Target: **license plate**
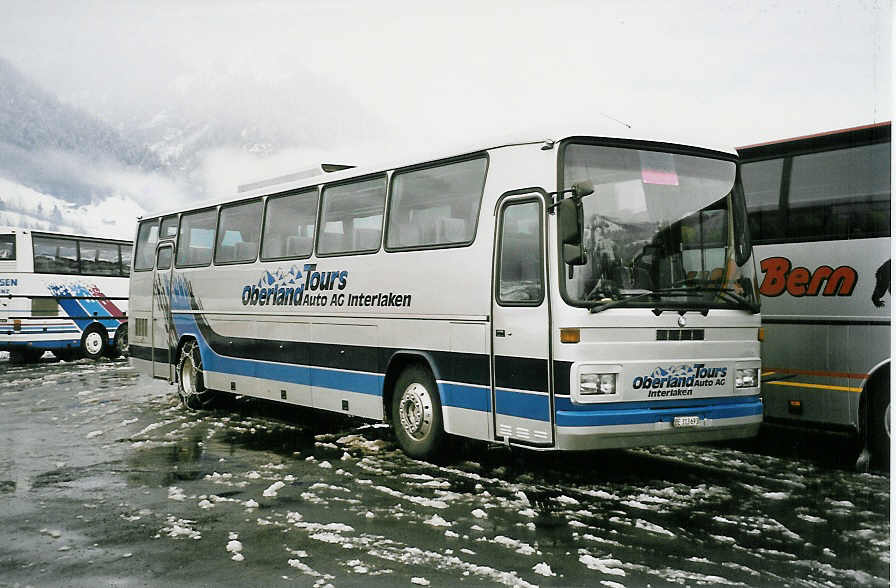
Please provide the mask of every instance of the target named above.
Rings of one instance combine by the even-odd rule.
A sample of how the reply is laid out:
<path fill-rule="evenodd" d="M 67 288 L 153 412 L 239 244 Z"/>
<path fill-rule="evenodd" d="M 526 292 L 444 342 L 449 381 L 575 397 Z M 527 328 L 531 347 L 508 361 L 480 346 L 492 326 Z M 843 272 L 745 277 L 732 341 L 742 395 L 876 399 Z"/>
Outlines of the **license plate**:
<path fill-rule="evenodd" d="M 677 416 L 673 418 L 673 427 L 689 427 L 698 426 L 701 422 L 702 419 L 698 416 Z"/>

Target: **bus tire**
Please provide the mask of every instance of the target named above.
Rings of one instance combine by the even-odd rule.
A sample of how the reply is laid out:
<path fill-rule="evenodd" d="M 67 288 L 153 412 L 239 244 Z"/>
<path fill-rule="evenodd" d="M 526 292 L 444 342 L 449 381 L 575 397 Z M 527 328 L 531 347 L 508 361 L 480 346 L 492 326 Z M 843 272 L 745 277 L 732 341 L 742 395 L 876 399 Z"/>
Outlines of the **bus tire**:
<path fill-rule="evenodd" d="M 10 351 L 9 361 L 13 364 L 25 364 L 37 362 L 42 356 L 44 352 L 42 350 L 28 349 L 24 349 L 22 350 Z"/>
<path fill-rule="evenodd" d="M 191 340 L 183 344 L 177 366 L 178 393 L 184 406 L 191 410 L 197 410 L 207 407 L 214 398 L 214 392 L 209 390 L 205 387 L 203 375 L 201 355 L 198 346 L 195 341 Z"/>
<path fill-rule="evenodd" d="M 80 349 L 64 348 L 59 349 L 54 349 L 52 352 L 55 357 L 61 361 L 69 362 L 78 359 L 80 353 Z"/>
<path fill-rule="evenodd" d="M 868 406 L 868 445 L 872 454 L 872 464 L 877 468 L 888 470 L 890 461 L 890 414 L 891 410 L 888 367 L 880 378 L 876 378 L 869 390 L 870 394 Z"/>
<path fill-rule="evenodd" d="M 392 425 L 399 444 L 408 455 L 415 458 L 431 458 L 438 454 L 445 437 L 442 421 L 441 407 L 436 384 L 430 371 L 424 367 L 416 364 L 405 368 L 396 381 L 392 402 Z"/>
<path fill-rule="evenodd" d="M 114 345 L 109 346 L 107 353 L 110 358 L 127 357 L 128 353 L 128 328 L 126 322 L 118 327 L 115 333 L 115 338 Z"/>
<path fill-rule="evenodd" d="M 94 360 L 98 360 L 108 346 L 106 329 L 97 323 L 93 323 L 86 328 L 82 334 L 80 347 L 82 355 L 87 358 Z"/>

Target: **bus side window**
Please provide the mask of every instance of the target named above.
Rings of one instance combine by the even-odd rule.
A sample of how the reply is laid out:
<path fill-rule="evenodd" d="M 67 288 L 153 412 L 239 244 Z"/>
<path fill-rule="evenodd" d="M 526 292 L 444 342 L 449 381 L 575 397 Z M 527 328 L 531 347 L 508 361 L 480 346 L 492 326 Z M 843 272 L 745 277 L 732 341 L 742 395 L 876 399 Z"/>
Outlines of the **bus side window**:
<path fill-rule="evenodd" d="M 385 176 L 347 184 L 342 184 L 325 188 L 323 192 L 323 199 L 321 224 L 322 230 L 318 243 L 318 253 L 323 255 L 362 252 L 372 252 L 379 249 L 382 234 L 383 216 L 386 193 Z"/>
<path fill-rule="evenodd" d="M 128 245 L 120 245 L 121 271 L 120 275 L 121 275 L 126 277 L 130 275 L 131 269 L 131 260 L 133 251 L 132 246 Z"/>
<path fill-rule="evenodd" d="M 771 242 L 783 238 L 785 225 L 783 212 L 780 207 L 781 190 L 783 166 L 783 160 L 779 158 L 769 160 L 746 163 L 742 166 L 741 175 L 747 202 L 750 231 L 754 243 Z"/>
<path fill-rule="evenodd" d="M 134 270 L 139 271 L 153 269 L 156 245 L 159 240 L 159 219 L 148 220 L 141 222 L 139 227 L 136 246 L 136 256 L 134 262 Z"/>
<path fill-rule="evenodd" d="M 212 259 L 212 252 L 215 242 L 215 236 L 217 213 L 216 209 L 211 209 L 183 215 L 180 224 L 177 246 L 176 267 L 196 267 L 209 265 Z"/>
<path fill-rule="evenodd" d="M 889 214 L 890 194 L 890 143 L 880 143 L 794 156 L 790 175 L 789 196 L 788 237 L 794 240 L 835 240 L 867 237 L 888 236 L 890 232 Z"/>
<path fill-rule="evenodd" d="M 16 258 L 16 249 L 15 245 L 16 235 L 2 235 L 0 238 L 0 261 L 14 261 Z"/>
<path fill-rule="evenodd" d="M 76 240 L 49 237 L 33 236 L 34 272 L 42 273 L 79 274 L 78 249 Z"/>
<path fill-rule="evenodd" d="M 215 252 L 215 263 L 229 263 L 252 262 L 257 258 L 258 250 L 262 204 L 261 199 L 250 202 L 221 208 L 217 240 Z"/>
<path fill-rule="evenodd" d="M 543 273 L 542 269 L 543 249 L 541 238 L 541 207 L 534 201 L 510 204 L 502 210 L 499 266 L 498 270 L 499 280 L 497 298 L 500 303 L 521 305 L 540 304 L 544 296 Z"/>
<path fill-rule="evenodd" d="M 261 259 L 274 259 L 308 257 L 312 253 L 318 201 L 318 193 L 316 189 L 295 194 L 268 198 L 266 207 L 261 255 Z"/>
<path fill-rule="evenodd" d="M 173 239 L 177 237 L 178 219 L 176 214 L 162 218 L 160 232 L 160 239 Z"/>
<path fill-rule="evenodd" d="M 473 240 L 486 176 L 487 158 L 483 156 L 474 159 L 408 171 L 397 171 L 393 176 L 391 187 L 389 221 L 386 245 L 388 249 L 469 244 Z"/>

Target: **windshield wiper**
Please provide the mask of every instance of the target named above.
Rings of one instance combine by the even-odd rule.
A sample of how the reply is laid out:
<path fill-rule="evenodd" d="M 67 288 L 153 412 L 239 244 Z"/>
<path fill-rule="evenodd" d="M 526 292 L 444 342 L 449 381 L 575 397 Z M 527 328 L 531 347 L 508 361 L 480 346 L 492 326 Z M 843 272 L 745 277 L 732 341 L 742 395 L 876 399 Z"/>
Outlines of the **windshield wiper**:
<path fill-rule="evenodd" d="M 727 297 L 728 299 L 744 306 L 753 314 L 757 314 L 760 310 L 759 305 L 753 302 L 742 295 L 738 294 L 733 288 L 722 288 L 717 290 L 713 289 L 708 291 L 718 292 L 719 294 Z"/>
<path fill-rule="evenodd" d="M 659 296 L 685 296 L 697 293 L 717 293 L 725 297 L 730 301 L 747 308 L 754 314 L 759 312 L 759 306 L 738 293 L 732 288 L 714 288 L 707 286 L 690 286 L 683 287 L 660 289 L 617 300 L 601 305 L 592 307 L 589 312 L 596 313 L 612 308 L 624 306 L 636 301 Z M 703 305 L 694 309 L 706 315 L 709 310 L 708 306 Z M 655 314 L 659 314 L 663 310 L 659 306 L 653 310 Z"/>
<path fill-rule="evenodd" d="M 660 289 L 635 295 L 630 297 L 620 299 L 601 305 L 592 307 L 590 310 L 591 313 L 597 313 L 608 309 L 628 305 L 629 303 L 647 298 L 661 296 L 686 296 L 694 293 L 700 291 L 700 287 L 689 287 L 685 288 L 672 288 Z"/>

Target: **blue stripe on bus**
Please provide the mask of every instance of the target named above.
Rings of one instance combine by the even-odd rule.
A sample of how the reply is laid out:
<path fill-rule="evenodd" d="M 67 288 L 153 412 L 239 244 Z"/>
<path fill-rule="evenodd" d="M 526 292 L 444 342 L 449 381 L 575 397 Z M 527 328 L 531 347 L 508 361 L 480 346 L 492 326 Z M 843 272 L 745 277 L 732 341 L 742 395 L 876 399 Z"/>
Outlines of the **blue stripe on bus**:
<path fill-rule="evenodd" d="M 100 322 L 107 330 L 115 331 L 121 321 L 111 318 L 111 314 L 98 300 L 83 299 L 79 301 L 85 312 L 83 316 L 92 316 L 94 321 Z M 82 287 L 78 289 L 78 295 L 83 296 L 88 296 L 93 295 L 85 288 Z"/>
<path fill-rule="evenodd" d="M 631 409 L 661 409 L 665 406 L 686 407 L 698 407 L 710 405 L 731 404 L 736 404 L 755 401 L 759 399 L 759 395 L 747 396 L 734 396 L 702 398 L 680 398 L 661 400 L 629 401 L 625 402 L 605 402 L 589 404 L 581 404 L 573 403 L 570 397 L 557 395 L 555 399 L 555 407 L 557 411 L 584 411 L 588 412 L 596 410 Z"/>
<path fill-rule="evenodd" d="M 763 406 L 758 397 L 751 397 L 738 403 L 731 402 L 707 404 L 700 406 L 680 407 L 661 409 L 633 408 L 621 409 L 594 408 L 588 411 L 557 411 L 557 426 L 566 427 L 579 427 L 636 424 L 642 424 L 658 422 L 671 422 L 675 416 L 697 416 L 710 419 L 722 419 L 762 415 Z"/>
<path fill-rule="evenodd" d="M 259 378 L 269 380 L 324 388 L 328 388 L 379 396 L 383 386 L 384 375 L 334 370 L 290 364 L 270 363 L 218 355 L 209 346 L 197 328 L 194 332 L 199 344 L 205 370 L 221 373 Z M 177 317 L 176 322 L 196 325 L 192 317 Z M 181 333 L 191 331 L 178 328 Z"/>
<path fill-rule="evenodd" d="M 491 405 L 490 390 L 486 388 L 464 385 L 462 384 L 439 382 L 441 404 L 447 406 L 487 412 L 491 412 Z"/>
<path fill-rule="evenodd" d="M 82 317 L 88 315 L 87 311 L 79 304 L 77 300 L 73 300 L 69 298 L 61 297 L 57 299 L 59 304 L 66 313 L 71 317 Z M 92 321 L 88 319 L 80 318 L 72 318 L 80 330 L 84 330 Z"/>
<path fill-rule="evenodd" d="M 267 363 L 221 356 L 213 352 L 204 341 L 200 339 L 203 361 L 205 370 L 221 373 L 259 378 L 268 380 L 375 395 L 380 395 L 384 379 L 382 375 L 340 371 L 289 364 Z"/>
<path fill-rule="evenodd" d="M 21 330 L 8 333 L 12 335 L 23 334 L 35 335 L 36 334 L 51 334 L 74 333 L 81 333 L 78 329 L 71 328 L 67 329 L 55 329 L 51 328 L 29 329 L 22 328 Z"/>
<path fill-rule="evenodd" d="M 80 339 L 58 340 L 34 341 L 4 341 L 0 342 L 0 351 L 30 349 L 49 350 L 74 346 L 80 349 Z"/>
<path fill-rule="evenodd" d="M 595 405 L 573 404 L 568 396 L 555 396 L 556 425 L 567 427 L 579 427 L 636 424 L 669 421 L 675 416 L 684 415 L 715 419 L 762 415 L 762 403 L 758 396 L 687 399 L 606 403 Z M 215 353 L 207 343 L 191 315 L 175 315 L 175 322 L 179 333 L 194 335 L 199 343 L 205 369 L 209 371 L 380 396 L 385 379 L 384 375 L 260 361 L 223 356 Z M 495 390 L 498 414 L 550 422 L 550 398 L 546 395 L 499 388 Z M 439 386 L 442 405 L 487 412 L 491 411 L 490 394 L 488 388 L 441 382 Z M 673 404 L 675 408 L 665 408 Z"/>
<path fill-rule="evenodd" d="M 507 390 L 498 388 L 496 392 L 496 407 L 499 414 L 542 421 L 550 421 L 550 398 L 546 395 Z"/>

